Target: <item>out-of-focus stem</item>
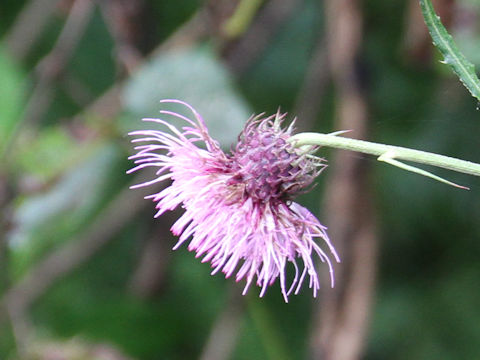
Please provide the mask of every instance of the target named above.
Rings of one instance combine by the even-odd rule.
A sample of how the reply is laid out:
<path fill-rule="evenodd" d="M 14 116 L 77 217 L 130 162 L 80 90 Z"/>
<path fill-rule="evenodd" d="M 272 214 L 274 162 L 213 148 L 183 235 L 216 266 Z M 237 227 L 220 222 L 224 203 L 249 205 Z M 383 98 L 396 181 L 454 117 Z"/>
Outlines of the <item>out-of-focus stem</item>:
<path fill-rule="evenodd" d="M 249 311 L 262 340 L 268 359 L 283 360 L 291 359 L 288 349 L 284 345 L 285 343 L 281 337 L 278 330 L 275 326 L 268 310 L 262 302 L 258 301 L 258 299 L 253 297 L 250 292 L 247 297 L 247 307 Z"/>
<path fill-rule="evenodd" d="M 238 5 L 235 12 L 229 20 L 224 24 L 223 28 L 227 36 L 231 38 L 236 38 L 240 36 L 247 30 L 258 10 L 262 4 L 263 0 L 242 0 Z"/>
<path fill-rule="evenodd" d="M 339 151 L 332 155 L 331 166 L 325 186 L 324 211 L 324 221 L 328 226 L 329 236 L 334 240 L 336 248 L 343 261 L 335 266 L 336 280 L 335 289 L 325 289 L 319 301 L 314 303 L 314 307 L 310 345 L 310 358 L 328 360 L 357 360 L 362 358 L 368 331 L 375 286 L 375 273 L 378 245 L 377 227 L 374 194 L 370 183 L 367 163 L 342 151 Z M 335 121 L 334 128 L 347 129 L 355 129 L 357 137 L 364 139 L 368 138 L 368 122 L 370 118 L 367 97 L 368 78 L 360 60 L 363 40 L 363 6 L 361 0 L 324 0 L 326 26 L 325 38 L 327 65 L 323 70 L 327 70 L 330 74 L 335 91 Z"/>

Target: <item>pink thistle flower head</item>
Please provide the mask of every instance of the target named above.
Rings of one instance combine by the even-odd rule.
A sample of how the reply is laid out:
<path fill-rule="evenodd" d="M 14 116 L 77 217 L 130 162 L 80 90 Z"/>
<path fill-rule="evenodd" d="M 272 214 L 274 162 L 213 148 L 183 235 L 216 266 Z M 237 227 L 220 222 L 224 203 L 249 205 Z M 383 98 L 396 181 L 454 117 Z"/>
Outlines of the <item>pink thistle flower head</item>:
<path fill-rule="evenodd" d="M 163 103 L 176 103 L 185 106 L 193 114 L 192 118 L 170 111 L 162 110 L 160 114 L 172 116 L 185 122 L 185 126 L 181 130 L 161 119 L 143 119 L 164 125 L 165 131 L 151 130 L 135 131 L 128 134 L 137 137 L 131 142 L 144 144 L 135 147 L 137 153 L 130 157 L 136 165 L 129 173 L 148 167 L 156 167 L 156 179 L 132 186 L 134 188 L 147 186 L 167 179 L 171 179 L 171 184 L 159 192 L 146 197 L 157 203 L 156 217 L 181 205 L 185 211 L 170 230 L 180 237 L 174 249 L 189 241 L 188 250 L 196 252 L 196 257 L 202 257 L 202 262 L 210 262 L 213 269 L 212 274 L 222 271 L 227 278 L 235 273 L 236 281 L 246 280 L 244 295 L 253 281 L 261 288 L 260 296 L 264 295 L 267 287 L 279 279 L 281 290 L 286 302 L 291 292 L 298 293 L 306 276 L 315 297 L 320 286 L 313 259 L 315 254 L 328 266 L 332 288 L 335 282 L 331 257 L 338 262 L 339 258 L 326 233 L 326 229 L 307 209 L 292 201 L 293 197 L 300 192 L 306 191 L 325 166 L 321 159 L 313 156 L 304 149 L 295 148 L 289 139 L 292 135 L 293 126 L 284 129 L 280 126 L 286 115 L 278 112 L 270 117 L 256 116 L 249 119 L 238 139 L 238 143 L 229 153 L 225 153 L 210 135 L 202 117 L 188 104 L 178 100 L 162 100 Z M 288 263 L 292 263 L 295 273 L 291 281 L 287 281 L 286 268 Z M 297 260 L 303 262 L 303 267 L 298 267 Z"/>

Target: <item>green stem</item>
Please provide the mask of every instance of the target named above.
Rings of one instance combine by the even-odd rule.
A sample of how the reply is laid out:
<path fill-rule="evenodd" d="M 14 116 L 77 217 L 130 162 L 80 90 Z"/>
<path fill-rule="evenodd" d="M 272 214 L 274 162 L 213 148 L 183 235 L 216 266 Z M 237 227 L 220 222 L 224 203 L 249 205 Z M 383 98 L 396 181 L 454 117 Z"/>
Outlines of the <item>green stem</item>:
<path fill-rule="evenodd" d="M 263 0 L 243 0 L 238 4 L 237 8 L 232 16 L 225 24 L 223 28 L 227 36 L 231 38 L 236 38 L 243 34 L 247 29 L 255 15 L 258 10 L 262 4 Z"/>
<path fill-rule="evenodd" d="M 276 327 L 269 311 L 265 306 L 265 304 L 253 296 L 251 292 L 247 294 L 247 299 L 248 309 L 260 335 L 265 348 L 267 357 L 272 360 L 286 360 L 292 358 L 286 346 L 284 340 L 280 335 L 278 327 Z"/>
<path fill-rule="evenodd" d="M 296 147 L 314 145 L 330 147 L 360 152 L 373 155 L 425 164 L 443 168 L 476 176 L 480 176 L 480 164 L 475 163 L 446 156 L 407 148 L 370 142 L 337 136 L 331 134 L 311 133 L 307 132 L 294 135 L 290 140 L 294 143 Z"/>

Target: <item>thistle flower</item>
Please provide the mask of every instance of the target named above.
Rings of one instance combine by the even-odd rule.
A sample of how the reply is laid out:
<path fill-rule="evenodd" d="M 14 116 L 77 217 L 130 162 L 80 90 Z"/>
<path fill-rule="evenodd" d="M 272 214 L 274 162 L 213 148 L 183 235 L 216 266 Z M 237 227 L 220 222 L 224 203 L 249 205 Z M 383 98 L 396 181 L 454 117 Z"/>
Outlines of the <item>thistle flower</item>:
<path fill-rule="evenodd" d="M 203 257 L 202 262 L 210 262 L 213 269 L 212 275 L 221 270 L 227 278 L 235 273 L 236 281 L 246 280 L 244 295 L 255 278 L 261 289 L 260 296 L 264 295 L 267 288 L 279 277 L 281 290 L 286 302 L 292 291 L 297 294 L 307 274 L 315 297 L 320 286 L 312 257 L 316 254 L 329 268 L 332 288 L 334 284 L 333 266 L 328 251 L 338 263 L 339 258 L 328 237 L 325 228 L 307 209 L 292 201 L 294 195 L 306 190 L 325 166 L 321 159 L 314 157 L 307 151 L 295 147 L 288 141 L 292 133 L 292 125 L 285 129 L 280 128 L 286 114 L 277 114 L 264 118 L 262 114 L 249 119 L 238 139 L 238 143 L 229 153 L 225 153 L 210 135 L 202 118 L 190 105 L 178 100 L 162 100 L 163 103 L 178 103 L 188 108 L 193 113 L 193 120 L 176 112 L 161 110 L 161 114 L 172 116 L 186 122 L 186 126 L 179 130 L 164 120 L 147 118 L 142 120 L 158 123 L 166 127 L 169 131 L 146 130 L 133 132 L 128 135 L 138 136 L 131 142 L 148 144 L 134 147 L 138 152 L 130 158 L 137 164 L 129 173 L 148 167 L 158 168 L 155 179 L 131 187 L 142 187 L 171 178 L 171 185 L 156 193 L 146 197 L 157 203 L 156 217 L 180 205 L 186 210 L 171 228 L 172 233 L 180 237 L 174 249 L 189 241 L 188 250 L 195 251 L 197 257 Z M 288 262 L 292 263 L 295 273 L 292 281 L 287 281 L 286 270 Z M 329 250 L 324 251 L 315 239 L 321 239 Z M 298 268 L 297 259 L 303 261 L 303 269 Z"/>

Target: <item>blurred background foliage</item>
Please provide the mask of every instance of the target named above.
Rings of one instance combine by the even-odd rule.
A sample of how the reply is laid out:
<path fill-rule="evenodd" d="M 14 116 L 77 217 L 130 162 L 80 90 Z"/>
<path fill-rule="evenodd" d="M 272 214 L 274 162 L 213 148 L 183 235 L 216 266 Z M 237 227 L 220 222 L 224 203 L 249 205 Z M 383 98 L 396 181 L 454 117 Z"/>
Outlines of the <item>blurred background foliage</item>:
<path fill-rule="evenodd" d="M 338 18 L 327 10 L 329 1 L 304 0 L 178 1 L 132 0 L 7 0 L 0 3 L 0 359 L 312 359 L 318 334 L 312 320 L 324 295 L 334 291 L 325 286 L 316 300 L 306 287 L 286 305 L 276 284 L 260 300 L 255 287 L 243 298 L 240 287 L 218 275 L 211 278 L 208 264 L 202 264 L 184 247 L 171 254 L 175 240 L 168 231 L 178 212 L 153 221 L 154 204 L 143 200 L 144 192 L 127 188 L 139 179 L 124 173 L 132 164 L 125 159 L 133 152 L 126 132 L 146 126 L 139 119 L 158 116 L 161 98 L 177 98 L 189 102 L 203 115 L 214 137 L 228 150 L 250 114 L 280 110 L 299 115 L 297 126 L 303 130 L 333 131 L 337 129 L 339 95 L 333 67 L 328 65 L 329 45 L 326 28 Z M 371 316 L 360 354 L 344 359 L 474 359 L 480 357 L 480 265 L 480 188 L 478 179 L 439 171 L 441 175 L 472 188 L 463 192 L 382 164 L 367 156 L 347 154 L 368 169 L 380 248 L 377 262 L 366 264 L 377 269 L 377 284 L 370 302 Z M 339 70 L 355 74 L 368 110 L 368 139 L 430 151 L 480 162 L 480 125 L 478 105 L 433 52 L 416 1 L 373 1 L 355 2 L 363 29 L 353 67 Z M 480 2 L 471 0 L 440 0 L 434 3 L 465 54 L 478 66 L 480 62 Z M 299 200 L 321 218 L 344 218 L 342 213 L 325 214 L 327 168 L 313 192 Z M 347 269 L 349 258 L 340 253 Z M 327 158 L 333 151 L 320 151 Z"/>

